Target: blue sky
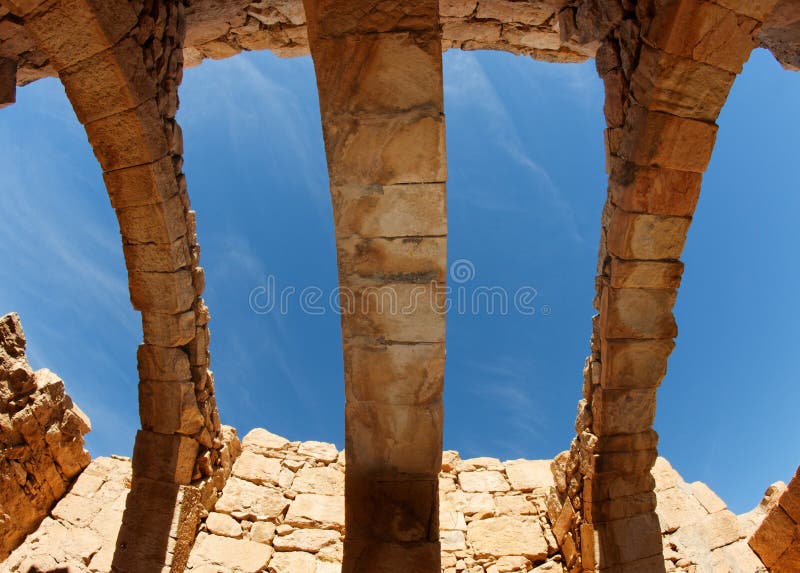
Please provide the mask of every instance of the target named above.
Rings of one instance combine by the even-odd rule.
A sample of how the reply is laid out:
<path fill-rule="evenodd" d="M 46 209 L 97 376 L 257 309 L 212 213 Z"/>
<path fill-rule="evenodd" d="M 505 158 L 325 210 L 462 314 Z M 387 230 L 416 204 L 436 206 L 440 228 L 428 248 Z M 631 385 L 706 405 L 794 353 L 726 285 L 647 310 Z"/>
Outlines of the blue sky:
<path fill-rule="evenodd" d="M 445 447 L 472 456 L 547 458 L 568 447 L 588 348 L 600 213 L 605 197 L 602 90 L 593 65 L 552 65 L 502 53 L 451 51 L 444 58 L 449 170 L 449 261 L 468 260 L 475 276 L 462 287 L 535 288 L 534 314 L 448 316 Z M 273 276 L 279 288 L 317 286 L 327 295 L 336 287 L 335 247 L 313 67 L 309 57 L 283 61 L 267 53 L 251 53 L 186 71 L 179 116 L 186 140 L 186 168 L 207 277 L 206 299 L 212 313 L 212 362 L 223 421 L 245 433 L 257 425 L 294 439 L 321 439 L 343 445 L 343 384 L 338 315 L 305 315 L 294 298 L 287 312 L 255 313 L 248 304 L 251 293 Z M 800 269 L 797 264 L 799 196 L 796 159 L 800 135 L 800 75 L 783 72 L 767 52 L 755 52 L 720 119 L 719 139 L 684 255 L 687 268 L 676 309 L 681 334 L 659 397 L 657 423 L 663 454 L 690 480 L 707 481 L 737 512 L 752 508 L 771 481 L 790 478 L 800 458 L 795 425 L 798 398 L 797 343 L 800 338 Z M 65 379 L 69 392 L 94 421 L 88 443 L 93 455 L 129 454 L 137 425 L 135 349 L 141 338 L 138 314 L 131 310 L 117 225 L 90 148 L 58 82 L 50 78 L 18 90 L 18 103 L 0 112 L 0 214 L 0 313 L 16 310 L 21 314 L 34 367 L 49 367 Z"/>

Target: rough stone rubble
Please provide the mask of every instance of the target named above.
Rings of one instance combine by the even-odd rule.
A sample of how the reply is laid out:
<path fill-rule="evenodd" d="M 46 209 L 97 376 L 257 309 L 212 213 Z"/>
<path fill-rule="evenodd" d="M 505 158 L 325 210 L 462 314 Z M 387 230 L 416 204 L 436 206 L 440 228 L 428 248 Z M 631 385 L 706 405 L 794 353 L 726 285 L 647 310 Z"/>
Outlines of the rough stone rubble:
<path fill-rule="evenodd" d="M 55 502 L 65 495 L 72 481 L 90 462 L 89 454 L 84 449 L 83 435 L 90 430 L 90 421 L 65 393 L 64 382 L 48 369 L 32 370 L 25 355 L 26 341 L 18 315 L 11 313 L 0 318 L 0 562 L 47 516 Z"/>
<path fill-rule="evenodd" d="M 259 428 L 247 433 L 240 445 L 234 437 L 229 441 L 232 453 L 239 453 L 219 501 L 204 516 L 185 569 L 194 573 L 245 572 L 296 573 L 340 573 L 344 530 L 344 453 L 324 442 L 293 442 Z M 564 520 L 553 522 L 554 483 L 549 461 L 514 460 L 503 462 L 494 458 L 461 459 L 457 452 L 447 451 L 439 478 L 441 502 L 439 513 L 443 573 L 567 573 L 572 559 L 567 546 L 560 550 L 556 541 L 569 527 Z M 70 572 L 109 572 L 127 496 L 131 487 L 131 464 L 129 458 L 105 457 L 94 460 L 33 534 L 0 567 L 1 572 L 51 571 L 63 567 Z M 665 459 L 659 458 L 653 471 L 659 504 L 658 515 L 662 530 L 666 571 L 688 573 L 754 573 L 767 571 L 746 541 L 786 486 L 776 485 L 762 504 L 752 512 L 736 517 L 704 483 L 686 483 Z"/>

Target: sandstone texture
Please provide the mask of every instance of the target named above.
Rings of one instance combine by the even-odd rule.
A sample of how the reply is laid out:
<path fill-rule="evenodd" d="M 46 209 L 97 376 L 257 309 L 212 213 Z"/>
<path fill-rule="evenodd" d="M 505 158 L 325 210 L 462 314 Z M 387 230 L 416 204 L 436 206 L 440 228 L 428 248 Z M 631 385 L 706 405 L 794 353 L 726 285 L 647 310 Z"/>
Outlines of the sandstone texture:
<path fill-rule="evenodd" d="M 292 442 L 259 428 L 244 436 L 241 452 L 219 500 L 202 518 L 185 570 L 200 572 L 340 573 L 343 558 L 345 456 L 332 445 L 319 442 Z M 559 546 L 556 540 L 568 530 L 568 524 L 553 519 L 556 498 L 549 460 L 514 460 L 503 462 L 494 458 L 461 459 L 457 452 L 446 451 L 438 482 L 442 573 L 566 573 L 574 559 L 569 545 Z M 113 457 L 93 460 L 33 534 L 0 566 L 0 571 L 17 572 L 65 570 L 72 572 L 109 572 L 132 480 L 129 458 Z M 658 458 L 653 471 L 666 572 L 691 573 L 758 573 L 768 570 L 746 542 L 754 527 L 772 528 L 768 521 L 761 523 L 768 510 L 777 507 L 777 498 L 788 500 L 783 488 L 748 515 L 735 516 L 704 483 L 686 483 L 664 458 Z M 278 471 L 253 475 L 253 465 L 273 468 Z"/>
<path fill-rule="evenodd" d="M 46 368 L 33 372 L 25 355 L 26 341 L 18 315 L 11 313 L 0 318 L 0 561 L 45 519 L 56 502 L 66 493 L 74 479 L 90 462 L 89 454 L 84 449 L 83 435 L 91 429 L 89 419 L 66 394 L 63 381 Z"/>

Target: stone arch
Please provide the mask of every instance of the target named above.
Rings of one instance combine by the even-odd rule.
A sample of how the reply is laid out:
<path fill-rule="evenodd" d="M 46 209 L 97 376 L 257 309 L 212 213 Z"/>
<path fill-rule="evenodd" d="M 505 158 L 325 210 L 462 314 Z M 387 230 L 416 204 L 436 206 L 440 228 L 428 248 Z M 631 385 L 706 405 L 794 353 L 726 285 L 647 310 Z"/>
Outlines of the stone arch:
<path fill-rule="evenodd" d="M 647 0 L 630 11 L 613 2 L 600 18 L 588 19 L 594 4 L 586 1 L 561 13 L 567 27 L 579 42 L 600 41 L 595 62 L 606 89 L 608 198 L 603 212 L 600 244 L 591 355 L 585 367 L 583 393 L 576 423 L 577 436 L 569 453 L 557 458 L 555 466 L 561 507 L 553 513 L 570 526 L 561 530 L 559 541 L 570 563 L 580 562 L 584 571 L 627 566 L 663 572 L 662 542 L 651 470 L 657 456 L 657 435 L 653 428 L 657 389 L 664 376 L 678 330 L 672 312 L 683 270 L 680 258 L 717 134 L 716 121 L 736 77 L 758 43 L 756 37 L 775 2 L 724 2 Z"/>
<path fill-rule="evenodd" d="M 137 435 L 134 456 L 135 475 L 174 484 L 186 484 L 210 477 L 221 462 L 220 424 L 213 393 L 213 375 L 208 369 L 208 311 L 201 298 L 204 282 L 195 227 L 182 170 L 182 133 L 174 118 L 178 105 L 177 89 L 182 77 L 182 44 L 185 31 L 184 4 L 178 0 L 149 0 L 142 2 L 84 0 L 14 2 L 15 15 L 23 19 L 25 29 L 55 68 L 100 164 L 112 207 L 118 218 L 133 307 L 141 312 L 144 342 L 138 349 L 140 413 L 142 428 Z"/>

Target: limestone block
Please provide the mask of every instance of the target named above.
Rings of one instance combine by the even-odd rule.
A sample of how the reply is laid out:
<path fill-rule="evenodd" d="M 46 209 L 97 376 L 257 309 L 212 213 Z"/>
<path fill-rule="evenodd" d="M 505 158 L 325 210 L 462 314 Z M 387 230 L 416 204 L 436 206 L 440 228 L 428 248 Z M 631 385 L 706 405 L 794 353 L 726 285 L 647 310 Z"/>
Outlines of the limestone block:
<path fill-rule="evenodd" d="M 440 533 L 440 540 L 442 551 L 449 551 L 453 552 L 460 551 L 465 551 L 467 548 L 465 535 L 463 531 L 457 530 L 442 530 Z"/>
<path fill-rule="evenodd" d="M 141 380 L 170 381 L 191 380 L 188 356 L 181 348 L 171 348 L 142 344 L 137 350 L 138 371 Z"/>
<path fill-rule="evenodd" d="M 532 491 L 541 488 L 553 487 L 554 485 L 552 472 L 550 468 L 551 460 L 512 460 L 505 464 L 507 476 L 512 488 L 518 491 Z"/>
<path fill-rule="evenodd" d="M 270 545 L 275 535 L 276 525 L 270 522 L 255 522 L 250 529 L 250 539 L 253 541 Z"/>
<path fill-rule="evenodd" d="M 553 5 L 546 2 L 535 4 L 521 3 L 510 0 L 480 0 L 478 3 L 476 17 L 480 19 L 494 19 L 503 22 L 517 22 L 532 26 L 537 26 L 541 25 L 553 15 L 555 10 Z"/>
<path fill-rule="evenodd" d="M 179 193 L 172 158 L 168 156 L 151 163 L 105 172 L 103 176 L 110 199 L 112 207 L 119 209 L 129 207 L 163 203 Z"/>
<path fill-rule="evenodd" d="M 281 491 L 276 488 L 268 486 L 261 486 L 232 475 L 227 482 L 222 494 L 215 507 L 216 511 L 228 514 L 238 519 L 264 520 L 277 518 L 282 515 L 289 505 L 289 500 L 284 497 Z"/>
<path fill-rule="evenodd" d="M 651 110 L 665 112 L 676 116 L 712 122 L 716 121 L 736 77 L 735 73 L 690 59 L 672 55 L 644 44 L 641 49 L 639 63 L 631 79 L 631 93 L 639 104 Z"/>
<path fill-rule="evenodd" d="M 186 484 L 190 483 L 197 455 L 199 444 L 193 439 L 177 435 L 166 435 L 144 430 L 138 430 L 136 437 L 133 460 L 133 472 L 135 477 L 143 477 L 162 482 L 180 484 Z"/>
<path fill-rule="evenodd" d="M 537 518 L 529 518 L 515 519 L 508 517 L 498 517 L 474 521 L 468 525 L 467 540 L 477 557 L 500 557 L 510 555 L 521 555 L 533 561 L 540 561 L 547 557 L 548 551 L 548 546 Z"/>
<path fill-rule="evenodd" d="M 197 404 L 194 385 L 191 381 L 164 381 L 142 380 L 139 385 L 139 409 L 142 428 L 163 434 L 179 433 L 186 435 L 193 435 L 202 429 L 204 425 L 204 418 Z"/>
<path fill-rule="evenodd" d="M 594 423 L 594 430 L 598 435 L 631 434 L 644 431 L 652 427 L 655 415 L 656 389 L 633 389 L 611 390 L 600 388 L 595 391 L 592 403 L 592 411 Z"/>
<path fill-rule="evenodd" d="M 736 73 L 740 73 L 752 50 L 756 45 L 754 35 L 758 27 L 758 22 L 750 18 L 742 17 L 718 4 L 701 0 L 682 1 L 678 3 L 661 0 L 653 0 L 656 7 L 653 18 L 644 21 L 642 35 L 645 41 L 669 53 L 690 58 Z"/>
<path fill-rule="evenodd" d="M 658 514 L 662 533 L 671 533 L 682 527 L 688 527 L 693 524 L 700 522 L 709 513 L 691 492 L 690 488 L 672 487 L 657 493 L 658 501 Z"/>
<path fill-rule="evenodd" d="M 173 347 L 183 346 L 192 340 L 195 334 L 195 312 L 190 310 L 179 314 L 164 314 L 146 311 L 142 312 L 142 323 L 143 335 L 145 344 L 160 346 Z"/>
<path fill-rule="evenodd" d="M 226 571 L 241 573 L 256 573 L 265 569 L 273 554 L 273 549 L 266 545 L 250 541 L 215 535 L 201 535 L 198 539 L 195 547 L 192 551 L 189 563 L 190 567 L 195 567 L 201 565 L 214 565 Z"/>
<path fill-rule="evenodd" d="M 37 10 L 26 21 L 26 28 L 35 38 L 39 47 L 47 53 L 56 69 L 62 70 L 116 44 L 138 22 L 132 6 L 124 0 L 68 0 L 63 2 L 46 2 L 41 10 Z"/>
<path fill-rule="evenodd" d="M 332 467 L 303 467 L 297 473 L 291 487 L 295 491 L 299 493 L 312 493 L 335 496 L 344 496 L 344 475 L 342 471 Z"/>
<path fill-rule="evenodd" d="M 275 537 L 273 545 L 277 551 L 301 551 L 311 553 L 317 553 L 324 547 L 340 541 L 341 536 L 339 532 L 331 530 L 307 529 L 299 529 L 293 531 L 287 535 Z"/>
<path fill-rule="evenodd" d="M 301 551 L 290 551 L 288 552 L 280 552 L 276 553 L 270 563 L 268 571 L 271 573 L 316 573 L 316 561 L 313 555 L 309 553 Z"/>
<path fill-rule="evenodd" d="M 164 132 L 162 120 L 155 101 L 151 99 L 134 109 L 118 113 L 89 123 L 85 126 L 89 140 L 93 147 L 94 152 L 104 171 L 111 171 L 142 164 L 151 163 L 164 157 L 169 149 Z"/>
<path fill-rule="evenodd" d="M 395 32 L 366 36 L 347 36 L 329 39 L 318 39 L 315 43 L 314 60 L 326 64 L 317 68 L 317 81 L 320 86 L 320 106 L 324 115 L 349 113 L 393 114 L 421 107 L 441 108 L 443 97 L 441 51 L 441 42 L 436 33 L 423 34 L 406 32 Z"/>
<path fill-rule="evenodd" d="M 601 371 L 600 383 L 603 388 L 610 389 L 641 388 L 654 388 L 660 385 L 666 373 L 668 358 L 674 348 L 675 344 L 672 340 L 613 340 L 602 339 L 601 344 L 601 351 L 603 358 L 603 367 Z"/>
<path fill-rule="evenodd" d="M 337 250 L 340 276 L 348 284 L 359 284 L 366 283 L 383 284 L 390 282 L 424 283 L 432 281 L 441 282 L 446 280 L 447 270 L 446 237 L 430 238 L 426 237 L 382 238 L 368 238 L 350 237 L 337 240 Z"/>
<path fill-rule="evenodd" d="M 727 509 L 727 506 L 724 501 L 703 482 L 696 481 L 690 484 L 691 489 L 694 496 L 702 505 L 708 513 L 715 513 Z"/>
<path fill-rule="evenodd" d="M 314 494 L 299 494 L 292 502 L 284 522 L 295 527 L 307 528 L 334 529 L 341 531 L 344 526 L 344 496 L 329 496 Z"/>
<path fill-rule="evenodd" d="M 238 538 L 242 538 L 242 528 L 238 521 L 225 514 L 215 512 L 211 512 L 206 519 L 206 528 L 213 534 L 219 535 L 227 537 Z"/>
<path fill-rule="evenodd" d="M 236 461 L 233 467 L 233 475 L 259 485 L 264 485 L 268 484 L 277 485 L 278 483 L 281 470 L 281 461 L 275 458 L 270 458 L 248 451 L 244 451 Z"/>
<path fill-rule="evenodd" d="M 800 524 L 800 468 L 799 468 L 795 475 L 779 498 L 778 503 L 788 516 L 793 519 L 796 523 Z"/>
<path fill-rule="evenodd" d="M 603 288 L 601 300 L 600 327 L 603 337 L 613 339 L 667 339 L 677 337 L 677 326 L 671 311 L 678 293 L 671 289 L 623 289 Z"/>
<path fill-rule="evenodd" d="M 195 294 L 191 281 L 191 273 L 187 271 L 177 271 L 173 273 L 162 273 L 134 272 L 129 274 L 129 284 L 132 305 L 137 310 L 168 314 L 175 314 L 183 312 L 190 308 L 195 298 Z"/>
<path fill-rule="evenodd" d="M 376 189 L 370 186 L 332 186 L 331 191 L 334 208 L 335 230 L 337 237 L 348 237 L 354 235 L 365 237 L 392 237 L 443 236 L 447 234 L 446 217 L 446 196 L 444 184 L 424 184 L 380 186 Z"/>
<path fill-rule="evenodd" d="M 509 491 L 510 487 L 504 476 L 500 472 L 494 471 L 476 471 L 472 472 L 461 472 L 458 476 L 458 480 L 461 487 L 465 492 L 502 492 Z"/>
<path fill-rule="evenodd" d="M 475 21 L 466 22 L 458 20 L 445 20 L 442 24 L 442 34 L 445 41 L 454 42 L 458 47 L 467 42 L 485 43 L 492 44 L 499 43 L 502 31 L 502 26 L 499 22 L 485 21 Z"/>
<path fill-rule="evenodd" d="M 727 8 L 732 11 L 737 13 L 763 22 L 770 14 L 777 2 L 776 0 L 716 0 L 716 3 Z"/>
<path fill-rule="evenodd" d="M 441 400 L 424 405 L 411 406 L 399 405 L 389 405 L 367 402 L 348 402 L 345 409 L 348 431 L 346 451 L 348 471 L 354 468 L 365 470 L 378 470 L 384 468 L 394 468 L 401 473 L 437 475 L 441 465 L 442 407 Z"/>
<path fill-rule="evenodd" d="M 635 562 L 656 555 L 659 562 L 663 562 L 661 534 L 656 514 L 653 512 L 595 525 L 595 530 L 598 536 L 597 545 L 608 550 L 603 561 L 604 565 L 610 565 Z M 655 570 L 644 568 L 645 571 Z"/>
<path fill-rule="evenodd" d="M 186 219 L 182 203 L 179 196 L 174 196 L 163 203 L 122 208 L 116 211 L 124 243 L 153 243 L 170 244 L 187 234 Z"/>
<path fill-rule="evenodd" d="M 191 261 L 187 242 L 181 237 L 170 243 L 147 243 L 123 244 L 123 250 L 127 268 L 131 271 L 160 272 L 171 272 L 189 265 Z"/>
<path fill-rule="evenodd" d="M 560 35 L 557 31 L 547 30 L 522 25 L 504 24 L 502 28 L 502 38 L 511 45 L 534 50 L 548 50 L 559 51 L 562 45 Z"/>
<path fill-rule="evenodd" d="M 691 219 L 679 217 L 666 217 L 647 214 L 639 214 L 631 213 L 615 208 L 607 232 L 607 246 L 610 254 L 625 259 L 668 260 L 676 260 L 680 258 L 685 242 Z"/>
<path fill-rule="evenodd" d="M 783 552 L 793 544 L 800 543 L 800 537 L 797 533 L 797 525 L 779 505 L 768 513 L 759 527 L 749 540 L 749 544 L 765 565 L 769 568 L 775 564 Z"/>
<path fill-rule="evenodd" d="M 330 179 L 332 187 L 348 184 L 359 185 L 389 185 L 403 183 L 438 183 L 446 181 L 445 136 L 444 119 L 438 111 L 421 110 L 399 114 L 342 118 L 327 117 L 324 122 Z"/>
<path fill-rule="evenodd" d="M 614 204 L 626 211 L 632 212 L 691 217 L 694 212 L 701 188 L 702 174 L 689 171 L 681 171 L 660 167 L 642 167 L 618 157 L 612 159 L 609 186 L 609 194 Z"/>
<path fill-rule="evenodd" d="M 706 122 L 683 118 L 657 111 L 649 111 L 639 105 L 634 105 L 629 108 L 626 118 L 623 137 L 620 144 L 619 155 L 625 159 L 642 166 L 655 166 L 684 171 L 704 172 L 710 160 L 717 134 L 717 126 Z"/>
<path fill-rule="evenodd" d="M 440 16 L 444 18 L 463 18 L 472 15 L 475 11 L 477 3 L 477 0 L 441 0 L 439 3 Z"/>
<path fill-rule="evenodd" d="M 344 5 L 334 0 L 313 0 L 305 4 L 308 22 L 318 22 L 319 29 L 313 30 L 312 36 L 335 37 L 351 34 L 371 34 L 398 31 L 435 31 L 438 23 L 438 2 L 434 0 L 424 0 L 404 3 L 401 7 L 399 2 L 387 2 L 379 3 L 372 0 L 354 0 Z"/>
<path fill-rule="evenodd" d="M 79 121 L 86 124 L 101 118 L 134 108 L 157 94 L 155 80 L 145 67 L 141 47 L 129 36 L 114 46 L 63 70 L 60 75 Z"/>
<path fill-rule="evenodd" d="M 391 404 L 424 404 L 440 398 L 443 390 L 445 349 L 443 343 L 404 345 L 388 345 L 372 344 L 357 341 L 345 341 L 343 350 L 345 366 L 345 391 L 348 401 L 373 401 Z"/>
<path fill-rule="evenodd" d="M 420 343 L 433 343 L 444 342 L 446 299 L 443 285 L 435 283 L 418 284 L 398 283 L 391 283 L 382 285 L 356 286 L 341 293 L 340 302 L 343 315 L 342 326 L 342 334 L 344 339 L 356 337 L 368 337 L 395 342 Z"/>
<path fill-rule="evenodd" d="M 611 257 L 610 284 L 613 288 L 646 288 L 677 289 L 680 285 L 684 268 L 682 263 L 678 261 L 632 261 Z"/>
<path fill-rule="evenodd" d="M 324 463 L 330 463 L 336 460 L 338 456 L 338 451 L 335 444 L 325 442 L 313 441 L 307 441 L 301 443 L 298 447 L 298 454 L 308 456 Z"/>
<path fill-rule="evenodd" d="M 265 452 L 273 450 L 283 450 L 290 444 L 286 438 L 273 434 L 265 429 L 257 428 L 250 431 L 242 440 L 242 446 L 247 449 L 251 449 L 256 452 Z"/>

